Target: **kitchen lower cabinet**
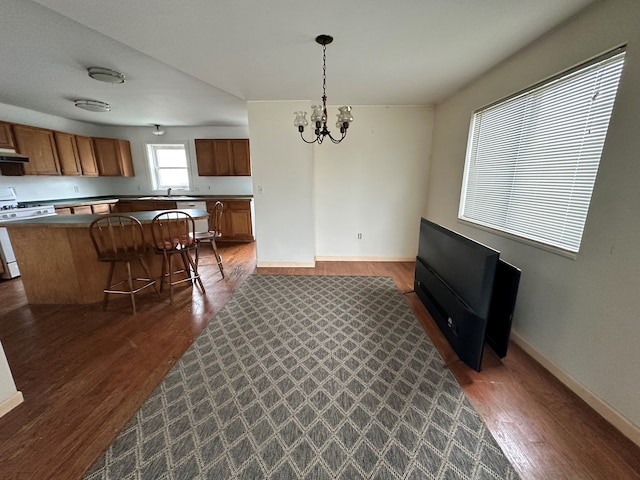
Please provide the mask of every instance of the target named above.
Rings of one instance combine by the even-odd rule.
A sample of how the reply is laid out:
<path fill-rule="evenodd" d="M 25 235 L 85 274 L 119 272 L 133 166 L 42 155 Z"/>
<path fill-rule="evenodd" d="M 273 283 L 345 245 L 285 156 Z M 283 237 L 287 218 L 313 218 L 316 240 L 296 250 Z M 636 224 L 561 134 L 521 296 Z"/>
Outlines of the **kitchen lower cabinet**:
<path fill-rule="evenodd" d="M 77 205 L 79 206 L 75 206 L 71 207 L 72 213 L 75 214 L 91 214 L 93 213 L 92 208 L 90 205 Z"/>
<path fill-rule="evenodd" d="M 221 236 L 215 241 L 226 241 L 249 242 L 254 240 L 252 228 L 251 200 L 221 200 L 223 207 L 220 230 Z M 213 214 L 215 204 L 217 200 L 207 200 L 207 208 L 209 215 Z"/>
<path fill-rule="evenodd" d="M 176 202 L 168 200 L 119 200 L 115 207 L 115 211 L 120 212 L 136 212 L 158 210 L 171 210 L 176 209 Z"/>
<path fill-rule="evenodd" d="M 97 204 L 91 205 L 91 213 L 96 214 L 108 214 L 111 212 L 110 208 L 110 204 L 106 203 L 104 204 Z"/>

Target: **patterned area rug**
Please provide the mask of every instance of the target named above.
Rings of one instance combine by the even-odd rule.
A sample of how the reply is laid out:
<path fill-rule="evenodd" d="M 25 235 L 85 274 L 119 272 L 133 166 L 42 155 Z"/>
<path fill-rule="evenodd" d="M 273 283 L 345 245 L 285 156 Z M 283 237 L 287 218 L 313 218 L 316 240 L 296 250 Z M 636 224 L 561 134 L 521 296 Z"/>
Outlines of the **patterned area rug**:
<path fill-rule="evenodd" d="M 391 278 L 380 277 L 291 276 L 252 275 L 220 311 L 88 473 L 87 479 L 306 479 L 310 480 L 341 479 L 517 479 L 517 474 L 433 346 Z"/>

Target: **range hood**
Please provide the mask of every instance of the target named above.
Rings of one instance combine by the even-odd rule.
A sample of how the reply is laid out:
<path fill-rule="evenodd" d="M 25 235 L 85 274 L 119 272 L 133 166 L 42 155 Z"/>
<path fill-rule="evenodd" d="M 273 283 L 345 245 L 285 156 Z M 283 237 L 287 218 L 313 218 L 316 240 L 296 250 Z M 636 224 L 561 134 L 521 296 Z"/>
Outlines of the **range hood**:
<path fill-rule="evenodd" d="M 14 151 L 8 150 L 0 149 L 0 162 L 4 162 L 25 163 L 29 161 L 29 158 L 25 155 L 19 154 Z"/>

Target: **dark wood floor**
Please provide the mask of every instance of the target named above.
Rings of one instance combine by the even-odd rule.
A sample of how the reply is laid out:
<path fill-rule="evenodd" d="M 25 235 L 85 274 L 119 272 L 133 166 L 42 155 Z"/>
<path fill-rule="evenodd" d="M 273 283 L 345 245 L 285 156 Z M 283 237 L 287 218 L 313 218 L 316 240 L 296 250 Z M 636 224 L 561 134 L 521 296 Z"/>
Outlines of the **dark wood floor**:
<path fill-rule="evenodd" d="M 106 313 L 99 305 L 71 306 L 28 306 L 20 279 L 0 282 L 0 337 L 18 388 L 24 394 L 25 402 L 0 419 L 0 479 L 79 479 L 215 314 L 250 274 L 256 273 L 254 244 L 240 244 L 221 247 L 228 277 L 224 281 L 209 258 L 201 268 L 207 291 L 206 297 L 187 286 L 180 287 L 172 305 L 158 299 L 150 292 L 138 296 L 138 315 L 130 315 L 130 306 L 125 298 L 112 300 Z M 625 438 L 515 345 L 511 346 L 507 357 L 501 362 L 487 349 L 481 373 L 471 370 L 458 360 L 415 295 L 407 293 L 406 299 L 504 450 L 524 479 L 640 479 L 640 449 Z M 257 269 L 260 274 L 377 275 L 392 276 L 403 293 L 411 291 L 413 279 L 413 265 L 409 263 L 319 262 L 315 268 L 289 269 Z"/>

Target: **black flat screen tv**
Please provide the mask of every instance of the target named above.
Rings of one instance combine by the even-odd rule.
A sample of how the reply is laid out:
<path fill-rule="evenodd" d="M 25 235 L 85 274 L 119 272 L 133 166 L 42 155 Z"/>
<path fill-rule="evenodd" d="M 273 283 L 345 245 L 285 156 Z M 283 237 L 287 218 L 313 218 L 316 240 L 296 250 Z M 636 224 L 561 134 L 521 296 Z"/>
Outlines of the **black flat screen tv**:
<path fill-rule="evenodd" d="M 457 233 L 423 218 L 421 222 L 418 257 L 442 278 L 452 290 L 464 300 L 478 315 L 486 317 L 489 311 L 494 280 L 499 257 L 499 252 Z"/>
<path fill-rule="evenodd" d="M 505 356 L 510 334 L 511 322 L 520 276 L 518 269 L 500 259 L 498 251 L 422 217 L 421 223 L 414 289 L 458 355 L 463 361 L 477 370 L 480 368 L 485 341 L 496 351 L 501 358 Z"/>

